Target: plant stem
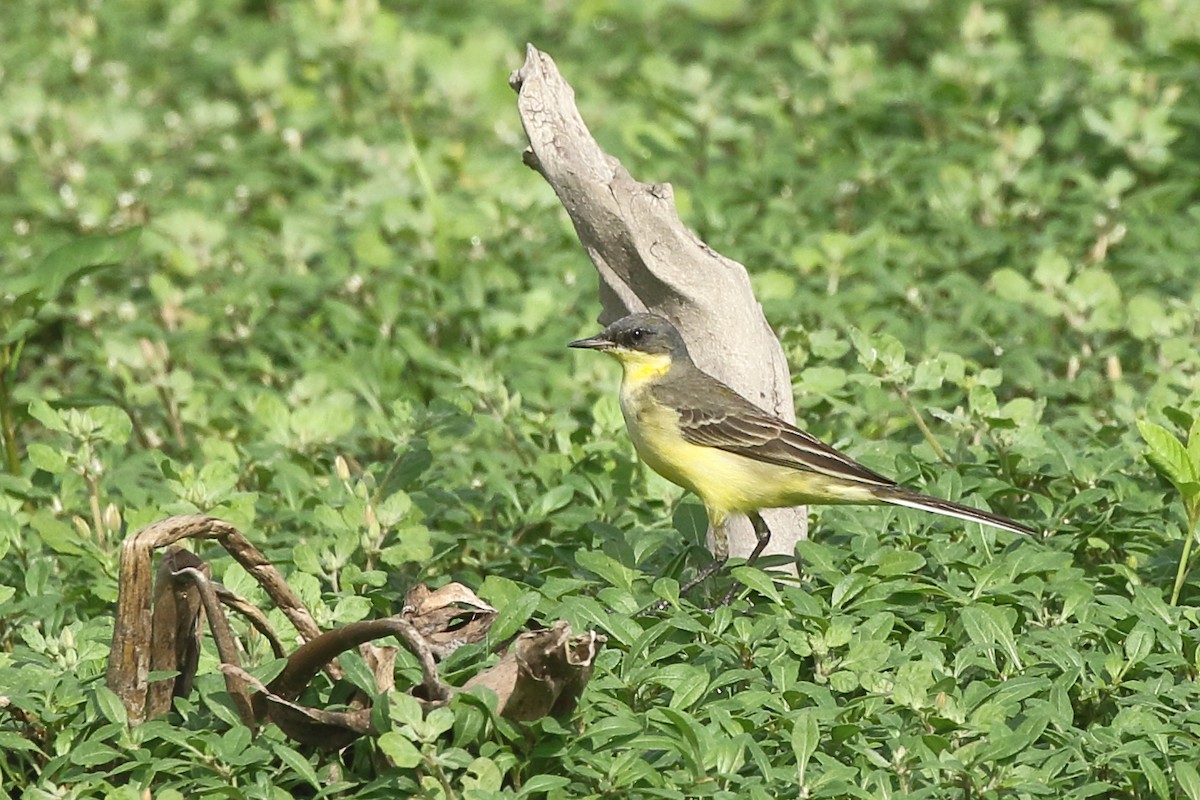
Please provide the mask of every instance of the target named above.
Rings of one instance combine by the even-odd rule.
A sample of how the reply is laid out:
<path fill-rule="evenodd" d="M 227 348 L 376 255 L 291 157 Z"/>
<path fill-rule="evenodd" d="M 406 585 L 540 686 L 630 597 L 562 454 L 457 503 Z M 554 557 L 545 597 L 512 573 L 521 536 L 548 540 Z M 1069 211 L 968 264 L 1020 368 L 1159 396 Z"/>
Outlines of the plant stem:
<path fill-rule="evenodd" d="M 103 548 L 106 544 L 107 537 L 100 505 L 99 488 L 99 480 L 89 472 L 84 477 L 88 488 L 90 509 L 92 516 L 92 522 L 97 539 L 97 543 Z"/>
<path fill-rule="evenodd" d="M 20 462 L 16 439 L 16 428 L 11 405 L 11 399 L 9 383 L 9 368 L 12 357 L 10 347 L 6 345 L 0 353 L 0 440 L 3 440 L 5 460 L 9 473 L 15 476 L 20 474 Z"/>
<path fill-rule="evenodd" d="M 1194 507 L 1188 506 L 1188 523 L 1185 538 L 1170 601 L 1170 606 L 1176 606 L 1184 582 L 1187 574 L 1193 540 L 1195 539 L 1197 522 L 1200 521 L 1200 503 Z"/>
<path fill-rule="evenodd" d="M 897 387 L 900 397 L 926 440 L 931 446 L 938 458 L 947 465 L 952 467 L 953 463 L 927 426 L 920 413 L 912 402 L 907 387 L 898 384 Z"/>
<path fill-rule="evenodd" d="M 174 400 L 165 383 L 166 377 L 164 373 L 160 378 L 157 385 L 158 394 L 166 412 L 168 423 L 176 443 L 181 450 L 187 450 L 188 442 L 181 418 L 178 404 Z"/>

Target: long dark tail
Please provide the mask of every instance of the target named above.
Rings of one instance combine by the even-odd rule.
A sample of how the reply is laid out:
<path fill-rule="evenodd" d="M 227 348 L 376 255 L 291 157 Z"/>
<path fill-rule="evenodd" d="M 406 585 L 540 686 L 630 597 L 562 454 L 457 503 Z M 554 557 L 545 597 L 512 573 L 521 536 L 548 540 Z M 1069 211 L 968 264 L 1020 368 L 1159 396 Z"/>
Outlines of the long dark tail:
<path fill-rule="evenodd" d="M 917 509 L 964 520 L 971 521 L 1020 534 L 1035 535 L 1036 530 L 1004 517 L 953 502 L 929 496 L 901 487 L 888 487 L 878 489 L 875 493 L 879 500 L 885 503 Z"/>

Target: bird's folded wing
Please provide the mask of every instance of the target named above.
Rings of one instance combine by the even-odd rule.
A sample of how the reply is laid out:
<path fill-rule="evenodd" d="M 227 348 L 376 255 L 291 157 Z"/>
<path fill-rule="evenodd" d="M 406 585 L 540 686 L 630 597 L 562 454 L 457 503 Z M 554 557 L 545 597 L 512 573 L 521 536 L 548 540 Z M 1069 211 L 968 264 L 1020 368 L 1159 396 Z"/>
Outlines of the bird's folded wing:
<path fill-rule="evenodd" d="M 884 487 L 897 486 L 894 481 L 862 465 L 811 435 L 756 408 L 744 399 L 745 406 L 734 410 L 681 406 L 677 406 L 681 431 L 685 439 L 693 444 L 717 448 L 753 459 L 786 467 L 823 474 L 836 479 Z"/>

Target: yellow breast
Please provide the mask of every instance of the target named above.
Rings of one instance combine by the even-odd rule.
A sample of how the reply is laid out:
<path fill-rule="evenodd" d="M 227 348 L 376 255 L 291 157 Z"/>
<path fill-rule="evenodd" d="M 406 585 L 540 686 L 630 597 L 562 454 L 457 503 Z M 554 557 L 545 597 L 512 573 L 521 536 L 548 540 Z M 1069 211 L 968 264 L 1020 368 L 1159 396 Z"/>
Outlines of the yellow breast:
<path fill-rule="evenodd" d="M 660 475 L 698 495 L 708 510 L 711 524 L 719 524 L 727 515 L 760 509 L 814 503 L 832 504 L 873 502 L 873 496 L 861 486 L 837 481 L 821 474 L 760 461 L 721 449 L 689 443 L 682 435 L 677 411 L 653 401 L 649 387 L 662 373 L 655 374 L 650 364 L 640 364 L 635 370 L 626 369 L 621 392 L 621 406 L 631 438 L 640 457 Z"/>

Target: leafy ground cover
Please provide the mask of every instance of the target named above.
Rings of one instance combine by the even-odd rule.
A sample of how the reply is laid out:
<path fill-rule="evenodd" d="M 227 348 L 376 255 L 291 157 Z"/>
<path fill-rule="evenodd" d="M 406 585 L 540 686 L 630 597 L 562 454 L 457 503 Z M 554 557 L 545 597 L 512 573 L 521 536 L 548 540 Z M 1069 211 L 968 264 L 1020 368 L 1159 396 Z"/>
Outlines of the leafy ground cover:
<path fill-rule="evenodd" d="M 14 4 L 0 27 L 0 337 L 0 410 L 6 446 L 0 502 L 0 785 L 17 797 L 405 797 L 1033 797 L 1200 798 L 1200 582 L 1185 569 L 1197 513 L 1200 271 L 1200 10 L 1188 3 L 1029 4 L 910 0 L 791 3 L 626 2 L 449 4 L 184 2 Z M 711 616 L 684 602 L 658 621 L 631 616 L 702 559 L 702 509 L 635 463 L 615 406 L 613 365 L 565 351 L 564 342 L 594 330 L 594 277 L 549 189 L 519 163 L 522 139 L 506 80 L 529 40 L 553 54 L 598 137 L 641 179 L 673 182 L 686 220 L 717 249 L 743 262 L 794 366 L 798 412 L 808 428 L 873 467 L 939 495 L 977 498 L 1050 534 L 1025 540 L 901 511 L 820 510 L 796 586 L 741 572 L 760 591 Z M 253 739 L 234 715 L 207 652 L 195 696 L 169 717 L 130 731 L 103 683 L 120 538 L 170 513 L 208 512 L 241 526 L 282 568 L 324 625 L 391 613 L 413 581 L 461 580 L 504 613 L 603 628 L 610 641 L 573 724 L 515 729 L 470 697 L 423 721 L 400 699 L 383 715 L 393 767 L 366 742 L 337 757 L 298 751 L 272 729 Z M 229 588 L 262 599 L 240 567 L 206 551 Z M 251 666 L 270 669 L 270 650 L 248 634 Z M 475 649 L 450 665 L 465 676 L 484 654 Z M 914 415 L 924 418 L 952 467 L 921 434 Z"/>

